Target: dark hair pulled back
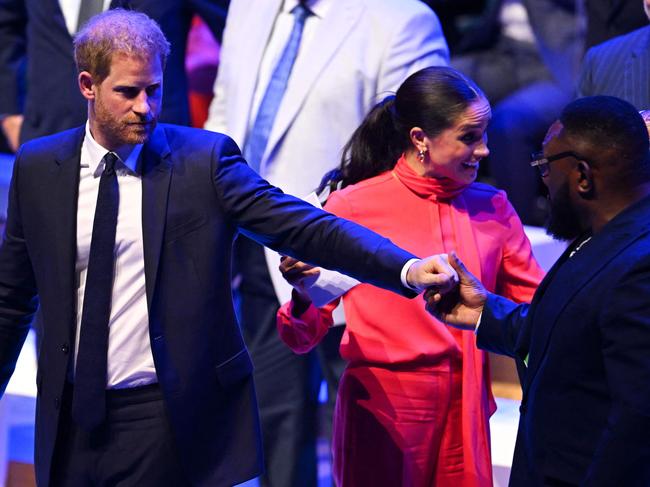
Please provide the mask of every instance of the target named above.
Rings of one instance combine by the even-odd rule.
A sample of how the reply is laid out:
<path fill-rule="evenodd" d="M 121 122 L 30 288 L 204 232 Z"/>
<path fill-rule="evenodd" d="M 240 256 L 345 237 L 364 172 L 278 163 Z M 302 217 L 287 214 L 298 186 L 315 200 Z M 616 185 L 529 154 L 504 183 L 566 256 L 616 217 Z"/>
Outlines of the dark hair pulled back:
<path fill-rule="evenodd" d="M 410 132 L 413 127 L 421 127 L 429 138 L 434 138 L 447 128 L 451 127 L 472 102 L 486 97 L 474 82 L 455 69 L 447 67 L 428 67 L 414 73 L 405 80 L 394 95 L 386 97 L 370 111 L 344 147 L 341 163 L 339 168 L 327 173 L 321 182 L 320 191 L 328 186 L 332 190 L 359 182 L 393 168 L 401 154 L 413 149 L 410 139 Z"/>

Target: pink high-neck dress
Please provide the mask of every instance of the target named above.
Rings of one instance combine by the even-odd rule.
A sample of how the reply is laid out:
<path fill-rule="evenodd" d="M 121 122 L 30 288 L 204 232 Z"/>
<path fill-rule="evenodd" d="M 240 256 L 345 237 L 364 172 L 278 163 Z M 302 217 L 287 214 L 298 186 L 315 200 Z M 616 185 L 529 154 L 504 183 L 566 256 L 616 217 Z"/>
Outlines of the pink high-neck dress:
<path fill-rule="evenodd" d="M 496 408 L 490 387 L 487 355 L 476 348 L 474 333 L 449 328 L 427 313 L 422 298 L 409 299 L 367 284 L 359 284 L 342 296 L 347 324 L 340 346 L 340 355 L 349 362 L 340 382 L 334 420 L 333 447 L 333 475 L 338 487 L 488 487 L 492 485 L 489 418 Z M 420 256 L 456 251 L 467 267 L 488 289 L 517 301 L 529 301 L 544 274 L 535 260 L 519 219 L 503 192 L 479 183 L 463 186 L 440 180 L 418 176 L 402 157 L 393 170 L 333 193 L 325 206 L 328 211 L 361 224 L 389 238 L 398 245 Z M 283 340 L 297 353 L 307 352 L 319 342 L 331 325 L 334 302 L 322 308 L 311 307 L 298 318 L 292 316 L 292 302 L 288 302 L 278 311 L 278 329 Z"/>

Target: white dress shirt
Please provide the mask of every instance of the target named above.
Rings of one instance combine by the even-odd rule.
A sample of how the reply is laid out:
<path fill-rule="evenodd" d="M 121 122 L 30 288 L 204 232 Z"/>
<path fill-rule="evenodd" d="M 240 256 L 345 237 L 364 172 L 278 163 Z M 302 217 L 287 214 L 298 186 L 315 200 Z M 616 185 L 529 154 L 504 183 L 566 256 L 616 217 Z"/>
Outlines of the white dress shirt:
<path fill-rule="evenodd" d="M 81 0 L 59 0 L 60 7 L 63 14 L 68 31 L 72 35 L 76 34 L 80 7 L 81 5 Z M 109 7 L 112 0 L 104 0 L 104 4 L 103 8 L 105 12 Z"/>
<path fill-rule="evenodd" d="M 142 187 L 138 160 L 143 145 L 137 145 L 117 155 L 121 158 L 116 164 L 119 189 L 119 205 L 115 249 L 115 271 L 110 314 L 107 371 L 107 388 L 134 387 L 157 382 L 157 378 L 149 339 L 148 312 L 146 297 L 142 224 Z M 93 223 L 100 179 L 103 169 L 102 159 L 108 151 L 94 140 L 87 124 L 86 133 L 82 147 L 77 217 L 77 240 L 76 263 L 77 305 L 75 352 L 75 364 L 78 349 L 84 296 Z"/>

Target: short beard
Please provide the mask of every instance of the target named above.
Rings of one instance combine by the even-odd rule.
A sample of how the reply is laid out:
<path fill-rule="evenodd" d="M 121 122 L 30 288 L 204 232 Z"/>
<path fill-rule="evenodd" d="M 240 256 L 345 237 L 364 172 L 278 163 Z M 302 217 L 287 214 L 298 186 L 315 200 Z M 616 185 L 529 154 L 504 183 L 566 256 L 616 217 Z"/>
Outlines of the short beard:
<path fill-rule="evenodd" d="M 574 239 L 583 234 L 586 230 L 581 223 L 579 215 L 573 203 L 571 202 L 568 182 L 565 182 L 559 189 L 550 203 L 550 210 L 546 225 L 546 230 L 549 235 L 556 239 L 564 241 L 569 241 Z"/>
<path fill-rule="evenodd" d="M 95 106 L 95 118 L 96 122 L 102 129 L 104 136 L 110 139 L 111 149 L 127 145 L 143 144 L 148 140 L 156 125 L 157 120 L 154 116 L 149 119 L 150 124 L 144 127 L 144 130 L 138 130 L 138 126 L 129 125 L 129 122 L 135 122 L 142 121 L 135 115 L 127 120 L 120 120 L 114 117 L 110 111 L 104 104 L 101 97 L 98 97 Z"/>

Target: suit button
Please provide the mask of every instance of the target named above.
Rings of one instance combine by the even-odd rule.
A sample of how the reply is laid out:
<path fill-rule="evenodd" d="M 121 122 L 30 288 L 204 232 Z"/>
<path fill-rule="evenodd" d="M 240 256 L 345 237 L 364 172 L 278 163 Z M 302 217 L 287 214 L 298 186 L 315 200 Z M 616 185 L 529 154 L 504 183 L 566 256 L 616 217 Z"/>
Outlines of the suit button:
<path fill-rule="evenodd" d="M 68 354 L 69 352 L 69 345 L 66 343 L 64 343 L 61 347 L 61 352 L 64 354 Z"/>
<path fill-rule="evenodd" d="M 57 409 L 58 410 L 60 406 L 60 399 L 61 398 L 57 397 L 54 399 L 54 403 L 55 409 Z"/>

